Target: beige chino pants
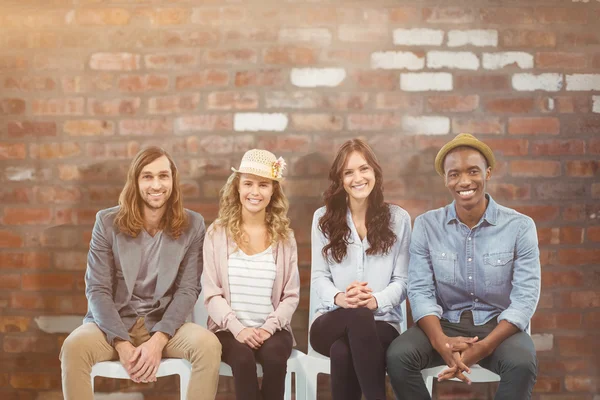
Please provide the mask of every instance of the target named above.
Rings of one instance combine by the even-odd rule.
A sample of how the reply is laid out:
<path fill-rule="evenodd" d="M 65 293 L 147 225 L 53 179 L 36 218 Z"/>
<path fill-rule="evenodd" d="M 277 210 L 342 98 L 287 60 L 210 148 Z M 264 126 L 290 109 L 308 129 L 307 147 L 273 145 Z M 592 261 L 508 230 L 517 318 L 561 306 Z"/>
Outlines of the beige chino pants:
<path fill-rule="evenodd" d="M 62 347 L 60 355 L 62 374 L 62 387 L 65 400 L 94 400 L 91 382 L 91 370 L 93 365 L 101 361 L 120 360 L 117 351 L 107 342 L 104 333 L 93 323 L 86 323 L 74 330 L 67 338 Z M 217 390 L 221 357 L 221 345 L 215 335 L 206 329 L 193 323 L 185 323 L 168 342 L 163 351 L 163 358 L 180 358 L 185 359 L 191 363 L 192 369 L 188 392 L 187 400 L 214 400 Z M 129 333 L 134 346 L 138 346 L 150 339 L 150 335 L 144 325 L 144 319 L 140 317 Z"/>

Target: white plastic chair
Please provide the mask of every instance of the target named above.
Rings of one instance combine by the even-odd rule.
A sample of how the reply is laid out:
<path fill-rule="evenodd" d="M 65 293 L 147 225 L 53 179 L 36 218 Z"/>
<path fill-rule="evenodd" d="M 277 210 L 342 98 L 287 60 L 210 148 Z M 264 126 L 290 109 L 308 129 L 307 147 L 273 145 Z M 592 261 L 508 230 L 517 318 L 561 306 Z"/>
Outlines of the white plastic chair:
<path fill-rule="evenodd" d="M 308 347 L 308 353 L 304 358 L 304 371 L 306 383 L 306 400 L 316 400 L 317 396 L 317 379 L 319 373 L 330 374 L 330 358 L 320 354 L 313 349 L 310 343 L 310 336 L 309 334 Z M 309 330 L 310 328 L 310 324 L 314 316 L 316 308 L 318 304 L 318 297 L 315 290 L 314 285 L 311 284 L 310 289 Z M 401 333 L 407 330 L 406 315 L 406 303 L 404 300 L 401 305 L 404 318 L 404 320 L 400 325 Z"/>
<path fill-rule="evenodd" d="M 291 354 L 287 362 L 287 372 L 285 380 L 285 389 L 284 400 L 292 400 L 292 374 L 295 374 L 295 400 L 306 400 L 305 389 L 306 385 L 303 372 L 303 358 L 307 356 L 299 350 L 293 349 Z M 204 305 L 204 301 L 203 294 L 201 294 L 194 308 L 192 320 L 206 328 L 208 313 Z M 219 373 L 220 376 L 225 376 L 232 377 L 233 374 L 230 366 L 224 362 L 221 362 Z M 257 376 L 262 377 L 263 373 L 262 366 L 257 362 Z"/>
<path fill-rule="evenodd" d="M 473 383 L 481 383 L 500 382 L 500 376 L 478 364 L 475 364 L 470 367 L 471 373 L 467 375 Z M 423 369 L 421 372 L 423 378 L 430 396 L 433 396 L 433 384 L 438 374 L 448 367 L 446 365 Z M 525 331 L 530 334 L 531 323 Z M 451 380 L 461 382 L 456 377 Z"/>

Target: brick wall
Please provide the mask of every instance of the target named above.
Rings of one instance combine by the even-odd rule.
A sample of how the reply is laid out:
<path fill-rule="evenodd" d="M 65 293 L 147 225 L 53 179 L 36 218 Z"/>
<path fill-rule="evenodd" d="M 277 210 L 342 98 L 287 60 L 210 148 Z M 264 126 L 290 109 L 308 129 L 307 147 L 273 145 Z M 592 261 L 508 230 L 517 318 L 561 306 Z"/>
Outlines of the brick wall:
<path fill-rule="evenodd" d="M 543 271 L 543 291 L 533 327 L 541 368 L 535 391 L 535 400 L 598 400 L 600 390 L 597 331 L 600 326 L 600 165 L 600 2 L 596 0 L 460 1 L 324 0 L 252 1 L 2 0 L 0 8 L 0 399 L 61 399 L 58 351 L 67 331 L 78 324 L 86 309 L 83 277 L 87 249 L 95 211 L 115 204 L 131 157 L 144 145 L 161 144 L 173 154 L 182 169 L 186 206 L 202 213 L 211 222 L 217 213 L 217 192 L 246 149 L 264 147 L 288 159 L 290 167 L 285 189 L 291 200 L 291 216 L 299 243 L 303 297 L 293 323 L 301 349 L 305 349 L 308 304 L 310 215 L 321 203 L 320 194 L 327 184 L 325 176 L 337 146 L 348 138 L 362 136 L 370 142 L 383 163 L 387 200 L 404 206 L 413 217 L 450 200 L 433 169 L 433 158 L 440 145 L 459 132 L 472 132 L 491 145 L 499 159 L 490 190 L 498 201 L 532 216 L 538 225 Z M 151 386 L 99 379 L 98 390 L 140 392 L 151 400 L 176 399 L 177 381 L 165 377 Z M 438 399 L 491 399 L 494 387 L 486 384 L 471 388 L 447 382 L 437 386 Z M 222 379 L 219 399 L 233 399 L 231 379 Z M 325 379 L 321 398 L 329 398 Z"/>

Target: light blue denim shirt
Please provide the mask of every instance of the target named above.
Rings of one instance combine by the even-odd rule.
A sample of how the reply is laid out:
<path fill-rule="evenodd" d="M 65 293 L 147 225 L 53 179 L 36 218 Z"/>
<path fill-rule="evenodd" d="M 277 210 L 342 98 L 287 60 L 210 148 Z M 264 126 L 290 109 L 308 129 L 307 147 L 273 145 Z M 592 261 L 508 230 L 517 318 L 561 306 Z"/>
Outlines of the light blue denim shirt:
<path fill-rule="evenodd" d="M 340 308 L 334 304 L 334 297 L 339 293 L 344 292 L 347 286 L 354 281 L 367 281 L 377 301 L 378 307 L 374 312 L 375 320 L 386 321 L 399 330 L 399 325 L 404 319 L 401 310 L 401 303 L 406 298 L 408 269 L 409 250 L 411 231 L 410 216 L 404 209 L 395 205 L 390 205 L 391 217 L 391 229 L 397 235 L 397 240 L 388 253 L 381 255 L 367 255 L 366 251 L 371 247 L 366 237 L 361 241 L 352 219 L 350 210 L 347 211 L 347 222 L 351 232 L 346 256 L 341 263 L 329 262 L 322 256 L 322 249 L 327 244 L 328 240 L 318 226 L 319 219 L 325 214 L 325 207 L 318 209 L 314 214 L 312 226 L 312 281 L 318 298 L 315 310 L 316 316 Z"/>
<path fill-rule="evenodd" d="M 408 294 L 415 323 L 426 315 L 435 315 L 457 324 L 463 311 L 472 310 L 474 325 L 482 325 L 498 315 L 498 321 L 506 320 L 522 330 L 526 329 L 538 303 L 540 292 L 540 262 L 536 227 L 532 219 L 511 209 L 499 205 L 486 193 L 489 200 L 487 208 L 481 220 L 471 229 L 458 220 L 454 202 L 446 207 L 430 211 L 420 216 L 415 220 L 410 252 Z"/>

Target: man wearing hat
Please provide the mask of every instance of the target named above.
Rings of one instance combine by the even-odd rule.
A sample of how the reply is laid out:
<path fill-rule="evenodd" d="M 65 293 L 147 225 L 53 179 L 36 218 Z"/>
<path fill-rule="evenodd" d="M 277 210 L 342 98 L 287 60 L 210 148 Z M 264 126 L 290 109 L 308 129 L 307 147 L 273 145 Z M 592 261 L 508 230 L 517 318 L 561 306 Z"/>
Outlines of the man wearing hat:
<path fill-rule="evenodd" d="M 457 378 L 469 384 L 469 367 L 476 363 L 500 375 L 501 379 L 495 400 L 529 399 L 536 379 L 537 363 L 534 345 L 526 330 L 536 308 L 540 291 L 540 265 L 536 228 L 532 219 L 514 210 L 497 204 L 485 190 L 495 165 L 494 153 L 487 145 L 469 134 L 461 134 L 442 147 L 435 158 L 435 167 L 455 201 L 440 209 L 430 211 L 416 218 L 411 242 L 408 281 L 408 293 L 415 325 L 393 342 L 387 352 L 388 373 L 398 399 L 416 400 L 431 399 L 420 373 L 422 369 L 443 365 L 449 366 L 437 376 L 439 381 Z"/>

